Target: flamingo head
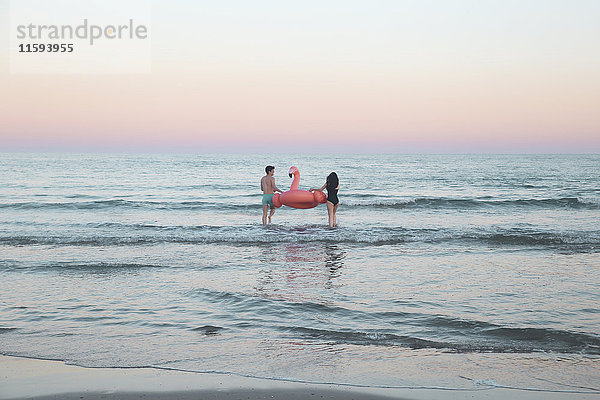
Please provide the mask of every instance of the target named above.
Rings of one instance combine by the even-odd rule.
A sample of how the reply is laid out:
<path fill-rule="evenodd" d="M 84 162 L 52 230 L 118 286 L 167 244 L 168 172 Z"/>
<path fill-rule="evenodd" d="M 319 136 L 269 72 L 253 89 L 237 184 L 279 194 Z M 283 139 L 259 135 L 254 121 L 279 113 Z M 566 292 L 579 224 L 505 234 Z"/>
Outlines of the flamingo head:
<path fill-rule="evenodd" d="M 290 178 L 294 175 L 300 174 L 299 173 L 299 171 L 297 167 L 294 166 L 290 167 L 290 168 L 288 173 Z"/>

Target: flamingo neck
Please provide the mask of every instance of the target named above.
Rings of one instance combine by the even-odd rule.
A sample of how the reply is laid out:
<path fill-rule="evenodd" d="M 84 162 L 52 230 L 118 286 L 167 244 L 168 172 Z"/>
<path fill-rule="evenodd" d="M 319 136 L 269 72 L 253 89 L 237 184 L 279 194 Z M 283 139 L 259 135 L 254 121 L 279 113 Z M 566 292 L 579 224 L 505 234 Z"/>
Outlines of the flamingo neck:
<path fill-rule="evenodd" d="M 294 176 L 290 189 L 291 190 L 298 190 L 299 186 L 300 176 L 299 177 L 299 172 L 296 172 L 293 174 Z"/>

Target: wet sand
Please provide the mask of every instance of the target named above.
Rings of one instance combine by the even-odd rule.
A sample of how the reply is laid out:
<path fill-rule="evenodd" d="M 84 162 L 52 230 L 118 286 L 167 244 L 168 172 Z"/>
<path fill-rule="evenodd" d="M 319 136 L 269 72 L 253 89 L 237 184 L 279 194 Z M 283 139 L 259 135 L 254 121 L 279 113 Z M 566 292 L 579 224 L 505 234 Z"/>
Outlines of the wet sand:
<path fill-rule="evenodd" d="M 360 399 L 371 400 L 400 399 L 415 400 L 434 399 L 495 399 L 515 398 L 528 400 L 547 399 L 600 399 L 600 393 L 567 393 L 526 391 L 500 388 L 464 390 L 448 390 L 417 388 L 369 388 L 324 384 L 311 384 L 244 377 L 227 374 L 216 374 L 173 371 L 151 368 L 86 368 L 68 365 L 63 362 L 4 356 L 0 356 L 0 399 L 101 399 L 146 400 L 169 399 L 194 400 L 203 399 L 235 399 L 254 400 L 263 399 L 274 400 L 324 399 L 341 400 Z"/>

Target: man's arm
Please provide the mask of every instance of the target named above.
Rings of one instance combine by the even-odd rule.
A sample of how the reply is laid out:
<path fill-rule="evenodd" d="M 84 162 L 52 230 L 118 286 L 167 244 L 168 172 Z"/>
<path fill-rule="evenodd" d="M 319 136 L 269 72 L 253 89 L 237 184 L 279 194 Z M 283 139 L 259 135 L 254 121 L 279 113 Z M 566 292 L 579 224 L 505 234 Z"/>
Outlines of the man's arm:
<path fill-rule="evenodd" d="M 276 185 L 275 183 L 275 179 L 274 177 L 270 178 L 272 179 L 271 184 L 272 182 L 272 187 L 274 192 L 278 192 L 283 193 Z"/>

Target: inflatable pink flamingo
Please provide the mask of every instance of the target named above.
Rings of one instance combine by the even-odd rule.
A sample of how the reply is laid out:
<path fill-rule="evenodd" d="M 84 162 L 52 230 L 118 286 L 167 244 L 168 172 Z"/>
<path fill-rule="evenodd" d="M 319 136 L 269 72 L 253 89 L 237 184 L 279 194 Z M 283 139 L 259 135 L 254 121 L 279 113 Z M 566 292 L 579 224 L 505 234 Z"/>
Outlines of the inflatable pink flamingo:
<path fill-rule="evenodd" d="M 294 177 L 290 188 L 291 189 L 280 194 L 276 193 L 273 197 L 273 203 L 275 207 L 281 207 L 281 205 L 286 205 L 290 207 L 302 209 L 307 209 L 316 207 L 318 204 L 326 202 L 326 195 L 320 191 L 311 192 L 306 190 L 299 190 L 300 173 L 297 167 L 292 166 L 289 171 L 289 176 Z"/>

